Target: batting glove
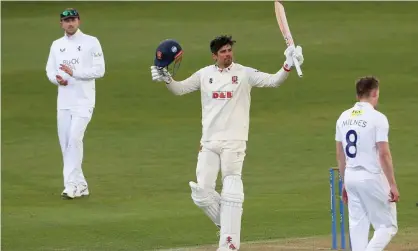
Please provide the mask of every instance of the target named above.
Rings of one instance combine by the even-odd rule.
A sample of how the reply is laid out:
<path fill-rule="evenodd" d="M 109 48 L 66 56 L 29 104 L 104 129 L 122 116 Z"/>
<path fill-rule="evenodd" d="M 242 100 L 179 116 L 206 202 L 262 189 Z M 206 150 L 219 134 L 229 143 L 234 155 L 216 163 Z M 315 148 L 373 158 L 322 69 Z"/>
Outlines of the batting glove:
<path fill-rule="evenodd" d="M 152 79 L 153 81 L 162 82 L 171 83 L 173 80 L 170 73 L 168 72 L 166 68 L 159 68 L 156 66 L 151 66 L 151 71 Z"/>
<path fill-rule="evenodd" d="M 286 71 L 290 71 L 293 66 L 294 68 L 294 58 L 298 61 L 300 66 L 303 64 L 304 60 L 304 58 L 302 52 L 302 47 L 300 46 L 294 47 L 296 46 L 292 45 L 288 47 L 287 47 L 284 53 L 285 57 L 286 55 L 286 60 L 283 66 L 283 67 Z"/>

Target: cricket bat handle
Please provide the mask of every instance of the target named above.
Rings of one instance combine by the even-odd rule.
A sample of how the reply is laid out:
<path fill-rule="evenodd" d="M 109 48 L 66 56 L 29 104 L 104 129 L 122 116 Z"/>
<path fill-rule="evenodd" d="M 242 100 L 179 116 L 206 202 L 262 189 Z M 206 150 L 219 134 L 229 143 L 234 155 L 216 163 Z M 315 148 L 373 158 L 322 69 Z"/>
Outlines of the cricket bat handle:
<path fill-rule="evenodd" d="M 303 74 L 298 61 L 296 57 L 295 56 L 291 57 L 293 58 L 294 65 L 296 69 L 298 76 L 301 77 L 303 76 Z"/>

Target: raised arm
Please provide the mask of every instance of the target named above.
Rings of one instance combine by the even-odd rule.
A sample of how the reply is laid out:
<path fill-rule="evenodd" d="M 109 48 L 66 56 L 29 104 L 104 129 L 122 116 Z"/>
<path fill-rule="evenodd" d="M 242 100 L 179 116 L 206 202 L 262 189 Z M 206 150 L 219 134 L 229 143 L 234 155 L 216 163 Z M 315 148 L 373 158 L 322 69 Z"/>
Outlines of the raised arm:
<path fill-rule="evenodd" d="M 56 78 L 57 72 L 56 68 L 56 64 L 53 49 L 53 43 L 50 48 L 50 50 L 46 66 L 46 73 L 48 78 L 50 82 L 56 85 L 60 85 L 59 84 Z"/>
<path fill-rule="evenodd" d="M 175 80 L 171 78 L 171 82 L 166 82 L 167 87 L 173 94 L 178 95 L 182 95 L 193 92 L 200 89 L 200 76 L 199 72 L 196 72 L 188 78 L 182 81 L 175 81 Z"/>
<path fill-rule="evenodd" d="M 249 84 L 254 87 L 277 87 L 281 85 L 287 78 L 289 75 L 289 71 L 291 70 L 285 69 L 284 67 L 277 72 L 278 73 L 272 74 L 261 72 L 252 68 L 248 68 L 249 80 Z"/>
<path fill-rule="evenodd" d="M 265 73 L 266 72 L 261 72 L 252 68 L 248 68 L 249 80 L 249 84 L 254 87 L 277 87 L 281 85 L 285 81 L 289 75 L 291 69 L 294 65 L 293 58 L 294 53 L 296 58 L 299 62 L 299 66 L 303 64 L 304 58 L 302 53 L 302 49 L 299 45 L 298 47 L 289 47 L 285 49 L 284 55 L 286 56 L 286 60 L 283 66 L 277 73 L 273 74 Z"/>
<path fill-rule="evenodd" d="M 105 64 L 104 57 L 101 45 L 98 39 L 96 37 L 93 42 L 93 46 L 90 52 L 90 57 L 92 57 L 92 63 L 91 67 L 85 68 L 77 68 L 79 69 L 73 71 L 73 77 L 76 79 L 84 80 L 88 80 L 100 78 L 104 76 L 105 72 Z"/>
<path fill-rule="evenodd" d="M 178 95 L 182 95 L 193 92 L 200 89 L 200 71 L 195 72 L 195 73 L 188 78 L 182 81 L 175 81 L 171 76 L 169 72 L 165 68 L 161 69 L 159 69 L 155 66 L 151 66 L 151 71 L 153 80 L 156 81 L 161 82 L 165 82 L 167 87 L 173 94 Z"/>

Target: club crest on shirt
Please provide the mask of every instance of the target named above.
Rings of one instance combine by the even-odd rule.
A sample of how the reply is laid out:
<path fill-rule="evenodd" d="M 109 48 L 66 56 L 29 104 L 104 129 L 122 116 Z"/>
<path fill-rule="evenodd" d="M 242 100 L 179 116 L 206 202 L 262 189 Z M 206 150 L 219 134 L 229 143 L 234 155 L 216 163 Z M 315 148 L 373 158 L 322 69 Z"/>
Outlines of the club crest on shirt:
<path fill-rule="evenodd" d="M 237 84 L 238 82 L 238 76 L 232 76 L 232 84 Z"/>

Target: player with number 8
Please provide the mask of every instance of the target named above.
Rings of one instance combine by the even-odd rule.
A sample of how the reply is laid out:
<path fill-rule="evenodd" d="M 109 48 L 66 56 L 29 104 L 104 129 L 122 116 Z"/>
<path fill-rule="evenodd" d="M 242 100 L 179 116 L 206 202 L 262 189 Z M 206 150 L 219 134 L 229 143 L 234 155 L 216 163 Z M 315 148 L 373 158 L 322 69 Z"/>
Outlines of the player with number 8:
<path fill-rule="evenodd" d="M 346 140 L 347 144 L 345 148 L 346 155 L 351 158 L 355 158 L 357 153 L 357 134 L 355 130 L 349 130 L 346 135 Z M 351 150 L 350 151 L 351 147 L 353 152 L 350 152 Z"/>
<path fill-rule="evenodd" d="M 341 176 L 344 183 L 342 196 L 343 202 L 348 203 L 350 236 L 353 251 L 362 251 L 366 250 L 383 251 L 398 231 L 397 220 L 396 203 L 399 199 L 399 194 L 395 180 L 391 154 L 388 141 L 389 124 L 386 115 L 376 110 L 379 97 L 379 81 L 373 77 L 363 77 L 356 82 L 356 91 L 358 102 L 352 107 L 341 114 L 336 124 L 336 156 Z M 375 231 L 372 240 L 367 240 L 371 223 Z"/>

